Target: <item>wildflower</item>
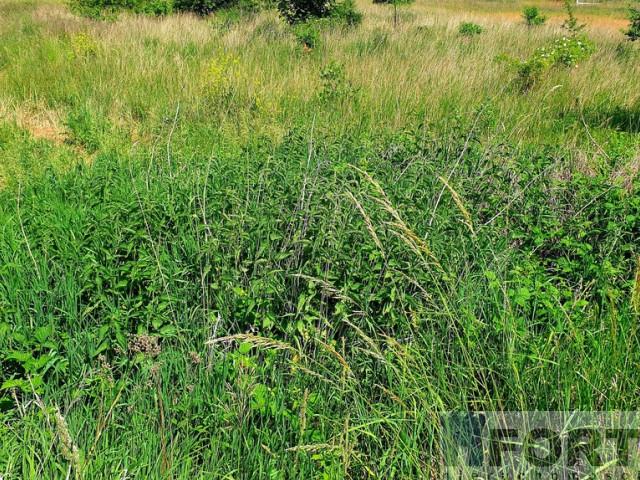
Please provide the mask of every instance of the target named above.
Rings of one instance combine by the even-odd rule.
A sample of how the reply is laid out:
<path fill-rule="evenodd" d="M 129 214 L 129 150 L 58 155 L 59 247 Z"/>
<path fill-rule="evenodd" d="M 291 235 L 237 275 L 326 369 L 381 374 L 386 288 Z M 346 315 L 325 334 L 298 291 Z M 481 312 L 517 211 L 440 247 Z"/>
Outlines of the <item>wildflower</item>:
<path fill-rule="evenodd" d="M 202 360 L 198 354 L 196 353 L 198 352 L 190 351 L 189 354 L 190 360 L 192 364 L 197 365 L 201 363 L 203 361 Z"/>
<path fill-rule="evenodd" d="M 130 339 L 127 347 L 127 351 L 132 354 L 142 353 L 150 357 L 154 357 L 160 354 L 162 350 L 158 342 L 159 337 L 145 334 L 135 335 L 129 334 Z"/>

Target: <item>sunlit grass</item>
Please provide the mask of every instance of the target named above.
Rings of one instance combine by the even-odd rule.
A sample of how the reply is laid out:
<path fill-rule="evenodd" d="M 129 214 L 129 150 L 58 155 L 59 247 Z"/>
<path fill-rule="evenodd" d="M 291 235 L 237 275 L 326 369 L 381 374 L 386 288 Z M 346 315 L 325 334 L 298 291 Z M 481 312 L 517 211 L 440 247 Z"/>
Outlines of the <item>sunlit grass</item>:
<path fill-rule="evenodd" d="M 304 49 L 274 11 L 238 16 L 149 18 L 124 14 L 110 22 L 76 17 L 61 3 L 11 1 L 0 6 L 0 479 L 243 479 L 442 478 L 437 443 L 440 412 L 447 410 L 634 410 L 639 393 L 640 195 L 640 51 L 618 32 L 625 15 L 622 3 L 609 2 L 576 10 L 598 52 L 575 68 L 553 70 L 528 92 L 519 87 L 502 53 L 522 60 L 563 34 L 561 2 L 537 2 L 550 18 L 546 25 L 527 29 L 519 16 L 524 2 L 423 0 L 401 8 L 396 28 L 391 7 L 359 1 L 365 20 L 359 28 L 321 27 L 322 45 Z M 485 31 L 469 39 L 457 34 L 461 21 L 477 22 Z"/>

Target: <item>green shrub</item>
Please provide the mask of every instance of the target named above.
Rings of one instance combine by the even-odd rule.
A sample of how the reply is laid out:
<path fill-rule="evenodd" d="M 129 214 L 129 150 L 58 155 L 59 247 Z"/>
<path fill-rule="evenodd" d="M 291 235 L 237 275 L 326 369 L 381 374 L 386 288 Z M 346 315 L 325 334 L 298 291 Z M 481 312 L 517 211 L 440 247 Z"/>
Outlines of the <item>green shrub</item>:
<path fill-rule="evenodd" d="M 540 25 L 545 23 L 547 19 L 547 16 L 541 14 L 538 6 L 526 6 L 523 10 L 523 17 L 527 26 L 531 27 Z"/>
<path fill-rule="evenodd" d="M 174 0 L 174 6 L 176 10 L 192 12 L 202 16 L 207 15 L 229 4 L 228 0 Z"/>
<path fill-rule="evenodd" d="M 312 19 L 305 22 L 295 24 L 292 29 L 293 33 L 300 44 L 304 47 L 311 49 L 317 48 L 321 43 L 321 37 L 319 29 L 316 23 Z"/>
<path fill-rule="evenodd" d="M 281 16 L 290 24 L 294 24 L 302 22 L 315 18 L 324 18 L 329 17 L 334 6 L 336 0 L 279 0 L 278 6 Z"/>
<path fill-rule="evenodd" d="M 96 19 L 105 17 L 118 11 L 123 8 L 123 0 L 69 0 L 69 6 L 72 11 L 80 15 Z"/>
<path fill-rule="evenodd" d="M 584 36 L 568 37 L 565 36 L 556 40 L 551 46 L 539 48 L 528 60 L 522 62 L 517 60 L 513 61 L 521 88 L 526 91 L 533 87 L 538 82 L 552 69 L 558 67 L 576 67 L 578 63 L 590 57 L 595 51 L 595 45 Z"/>
<path fill-rule="evenodd" d="M 578 33 L 586 26 L 579 23 L 573 12 L 573 8 L 569 0 L 565 0 L 565 6 L 569 16 L 562 25 L 568 31 L 568 35 L 558 38 L 550 46 L 538 48 L 530 58 L 524 61 L 517 60 L 505 55 L 500 58 L 510 61 L 517 73 L 517 80 L 522 90 L 526 92 L 542 79 L 550 70 L 560 67 L 577 67 L 578 63 L 590 57 L 595 51 L 595 45 L 585 36 Z"/>
<path fill-rule="evenodd" d="M 304 47 L 311 49 L 319 47 L 322 42 L 322 38 L 320 35 L 320 31 L 314 20 L 309 20 L 302 23 L 298 23 L 294 25 L 292 31 L 299 43 Z"/>
<path fill-rule="evenodd" d="M 629 18 L 630 22 L 629 29 L 622 32 L 628 37 L 631 42 L 640 39 L 640 8 L 629 5 Z"/>
<path fill-rule="evenodd" d="M 215 12 L 222 12 L 222 15 L 229 19 L 237 20 L 247 13 L 254 13 L 262 10 L 268 7 L 270 2 L 261 0 L 173 0 L 175 8 L 177 11 L 191 12 L 201 16 L 205 16 Z"/>
<path fill-rule="evenodd" d="M 122 10 L 129 10 L 135 13 L 157 16 L 166 15 L 172 13 L 174 5 L 174 0 L 70 0 L 69 4 L 71 9 L 79 14 L 93 18 L 107 18 Z"/>
<path fill-rule="evenodd" d="M 481 34 L 485 30 L 481 26 L 476 24 L 472 22 L 464 22 L 460 24 L 458 29 L 458 33 L 463 36 L 473 36 Z"/>
<path fill-rule="evenodd" d="M 330 12 L 330 18 L 347 25 L 354 26 L 358 25 L 362 22 L 363 14 L 356 11 L 354 0 L 345 0 L 334 5 Z"/>
<path fill-rule="evenodd" d="M 222 9 L 229 9 L 244 13 L 262 10 L 265 6 L 263 1 L 259 0 L 70 0 L 71 9 L 79 14 L 93 18 L 107 18 L 123 10 L 131 11 L 135 13 L 156 16 L 168 15 L 174 11 L 191 12 L 201 16 L 205 16 Z"/>
<path fill-rule="evenodd" d="M 137 2 L 139 5 L 133 9 L 136 13 L 140 13 L 148 15 L 157 16 L 163 16 L 171 14 L 173 11 L 173 0 L 148 0 L 146 1 L 139 1 Z"/>
<path fill-rule="evenodd" d="M 319 96 L 320 100 L 327 103 L 344 100 L 348 98 L 353 98 L 357 91 L 348 79 L 346 75 L 344 65 L 333 61 L 321 70 L 320 76 L 322 87 Z"/>

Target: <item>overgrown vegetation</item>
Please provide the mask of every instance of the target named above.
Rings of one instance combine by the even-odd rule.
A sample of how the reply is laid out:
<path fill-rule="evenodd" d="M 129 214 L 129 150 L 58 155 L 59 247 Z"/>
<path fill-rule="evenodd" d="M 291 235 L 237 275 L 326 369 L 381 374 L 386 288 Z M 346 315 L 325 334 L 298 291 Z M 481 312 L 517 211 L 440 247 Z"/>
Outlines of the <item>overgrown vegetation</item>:
<path fill-rule="evenodd" d="M 587 59 L 596 51 L 594 43 L 584 35 L 580 34 L 585 25 L 579 23 L 574 13 L 571 3 L 567 0 L 565 4 L 568 15 L 562 26 L 568 33 L 564 36 L 558 38 L 549 46 L 538 48 L 529 59 L 522 61 L 506 56 L 506 60 L 513 66 L 517 73 L 519 86 L 524 91 L 528 91 L 553 69 L 560 67 L 573 67 L 577 68 L 579 63 Z"/>
<path fill-rule="evenodd" d="M 531 27 L 540 25 L 544 24 L 547 20 L 547 16 L 541 14 L 540 10 L 538 6 L 526 6 L 523 10 L 523 17 L 527 26 Z"/>
<path fill-rule="evenodd" d="M 635 41 L 640 39 L 640 8 L 630 5 L 629 8 L 629 16 L 630 24 L 628 29 L 623 32 L 631 41 Z"/>
<path fill-rule="evenodd" d="M 355 6 L 367 15 L 360 28 L 326 28 L 316 17 L 288 25 L 273 11 L 219 13 L 213 19 L 181 14 L 164 18 L 122 15 L 107 23 L 70 15 L 62 4 L 0 4 L 0 469 L 0 477 L 27 479 L 245 479 L 440 478 L 437 413 L 447 410 L 634 410 L 640 390 L 638 336 L 640 305 L 640 142 L 639 51 L 623 39 L 619 25 L 590 27 L 588 40 L 571 11 L 568 31 L 549 21 L 548 28 L 524 29 L 516 6 L 510 24 L 493 20 L 491 14 L 474 13 L 485 32 L 470 41 L 460 38 L 458 26 L 470 17 L 453 1 L 444 20 L 434 19 L 432 4 L 417 3 L 395 28 L 388 19 L 388 9 L 362 2 Z M 505 81 L 506 67 L 492 59 L 505 49 L 518 58 L 536 57 L 545 66 L 525 94 Z"/>
<path fill-rule="evenodd" d="M 69 0 L 72 10 L 80 14 L 96 19 L 113 18 L 118 12 L 125 11 L 153 16 L 164 16 L 174 12 L 191 12 L 201 16 L 205 16 L 220 10 L 234 8 L 247 11 L 257 11 L 269 6 L 269 1 L 265 2 L 258 0 Z"/>
<path fill-rule="evenodd" d="M 130 10 L 136 13 L 151 15 L 166 15 L 172 12 L 175 6 L 179 8 L 182 2 L 187 2 L 190 0 L 176 0 L 177 4 L 172 0 L 69 0 L 69 4 L 73 10 L 83 15 L 93 18 L 103 18 L 111 16 L 122 10 Z M 202 0 L 206 4 L 209 0 Z"/>

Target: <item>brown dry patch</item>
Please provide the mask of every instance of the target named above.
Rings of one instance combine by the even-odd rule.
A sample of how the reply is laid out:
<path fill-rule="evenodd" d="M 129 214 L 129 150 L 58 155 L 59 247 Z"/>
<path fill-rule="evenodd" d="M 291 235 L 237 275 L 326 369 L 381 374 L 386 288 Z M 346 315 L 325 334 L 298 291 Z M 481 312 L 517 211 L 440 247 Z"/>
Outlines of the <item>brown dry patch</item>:
<path fill-rule="evenodd" d="M 90 154 L 82 145 L 70 143 L 70 138 L 54 119 L 56 114 L 50 112 L 33 113 L 22 115 L 18 123 L 35 138 L 45 140 L 51 142 L 57 146 L 65 146 L 72 149 L 83 162 L 88 165 L 92 164 L 97 155 L 96 152 Z"/>
<path fill-rule="evenodd" d="M 638 156 L 616 170 L 613 174 L 613 180 L 619 182 L 628 193 L 632 192 L 634 188 L 634 183 L 640 174 L 640 153 Z"/>
<path fill-rule="evenodd" d="M 596 28 L 604 30 L 609 30 L 617 32 L 628 27 L 629 21 L 625 19 L 614 18 L 608 17 L 589 17 L 586 21 L 589 27 Z"/>
<path fill-rule="evenodd" d="M 23 128 L 30 132 L 33 137 L 37 139 L 41 139 L 53 142 L 57 145 L 63 144 L 69 138 L 60 127 L 49 116 L 40 114 L 24 116 L 21 120 L 20 123 Z"/>
<path fill-rule="evenodd" d="M 590 30 L 597 30 L 618 32 L 628 26 L 629 20 L 604 16 L 596 16 L 598 14 L 582 15 L 578 12 L 578 18 L 581 23 L 585 23 Z M 514 11 L 497 11 L 493 12 L 473 12 L 473 16 L 479 19 L 480 21 L 484 19 L 493 23 L 523 23 L 522 13 Z M 553 13 L 548 15 L 548 25 L 553 27 L 562 25 L 566 18 L 566 14 L 562 13 Z"/>

